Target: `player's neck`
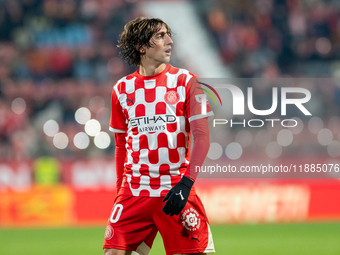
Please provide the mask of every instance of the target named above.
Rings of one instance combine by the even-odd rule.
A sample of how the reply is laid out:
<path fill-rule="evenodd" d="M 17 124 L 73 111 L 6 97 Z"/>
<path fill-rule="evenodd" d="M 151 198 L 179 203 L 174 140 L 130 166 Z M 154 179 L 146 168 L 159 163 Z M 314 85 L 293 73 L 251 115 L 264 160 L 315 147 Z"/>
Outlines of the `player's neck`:
<path fill-rule="evenodd" d="M 142 63 L 139 68 L 139 74 L 144 76 L 148 76 L 155 75 L 160 73 L 165 69 L 167 65 L 166 63 L 151 65 L 146 65 Z"/>

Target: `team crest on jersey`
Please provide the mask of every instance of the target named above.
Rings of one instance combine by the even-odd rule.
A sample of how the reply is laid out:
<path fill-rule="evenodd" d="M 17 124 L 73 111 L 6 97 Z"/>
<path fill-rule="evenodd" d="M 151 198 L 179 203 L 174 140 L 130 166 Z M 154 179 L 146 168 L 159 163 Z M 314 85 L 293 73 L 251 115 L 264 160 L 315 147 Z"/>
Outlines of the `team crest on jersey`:
<path fill-rule="evenodd" d="M 199 216 L 199 214 L 195 209 L 191 208 L 189 209 L 187 209 L 182 213 L 181 218 L 183 226 L 189 231 L 195 231 L 199 229 L 201 224 L 201 220 Z"/>
<path fill-rule="evenodd" d="M 110 240 L 114 235 L 114 230 L 112 226 L 108 225 L 106 229 L 105 235 L 105 239 L 108 240 Z"/>
<path fill-rule="evenodd" d="M 199 95 L 195 95 L 195 98 L 197 102 L 201 105 L 203 101 L 204 102 L 205 100 L 206 104 L 209 104 L 209 102 L 205 94 L 197 94 Z"/>
<path fill-rule="evenodd" d="M 165 95 L 165 100 L 168 104 L 172 105 L 170 104 L 176 104 L 179 100 L 179 94 L 175 91 L 171 90 L 173 91 L 168 91 Z"/>

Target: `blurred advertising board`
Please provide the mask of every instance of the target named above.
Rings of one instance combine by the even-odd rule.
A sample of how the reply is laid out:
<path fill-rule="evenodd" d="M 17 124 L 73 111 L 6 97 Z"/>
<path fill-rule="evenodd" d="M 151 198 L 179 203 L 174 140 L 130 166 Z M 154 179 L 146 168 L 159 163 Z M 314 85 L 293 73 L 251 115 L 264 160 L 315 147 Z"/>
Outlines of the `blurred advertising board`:
<path fill-rule="evenodd" d="M 0 226 L 25 226 L 48 225 L 65 225 L 73 223 L 73 214 L 74 194 L 69 187 L 59 184 L 61 185 L 45 186 L 40 186 L 34 185 L 30 188 L 26 190 L 20 191 L 6 190 L 8 191 L 0 191 Z"/>
<path fill-rule="evenodd" d="M 254 180 L 220 180 L 212 179 L 203 184 L 197 185 L 197 191 L 203 202 L 211 223 L 252 223 L 291 222 L 340 220 L 340 205 L 336 202 L 340 197 L 340 182 L 337 180 L 326 179 L 300 180 L 295 179 L 279 180 L 268 180 L 264 181 Z"/>
<path fill-rule="evenodd" d="M 52 162 L 44 159 L 51 168 L 37 178 L 37 162 L 1 162 L 0 167 L 0 227 L 25 226 L 83 225 L 88 224 L 105 224 L 116 196 L 115 187 L 115 176 L 114 161 L 105 159 L 64 161 L 58 160 Z M 329 179 L 312 178 L 308 179 L 238 178 L 199 178 L 196 184 L 196 189 L 204 204 L 212 224 L 287 222 L 340 220 L 340 180 L 328 178 Z M 57 178 L 51 169 L 55 169 L 58 174 Z M 246 158 L 243 163 L 248 163 Z"/>

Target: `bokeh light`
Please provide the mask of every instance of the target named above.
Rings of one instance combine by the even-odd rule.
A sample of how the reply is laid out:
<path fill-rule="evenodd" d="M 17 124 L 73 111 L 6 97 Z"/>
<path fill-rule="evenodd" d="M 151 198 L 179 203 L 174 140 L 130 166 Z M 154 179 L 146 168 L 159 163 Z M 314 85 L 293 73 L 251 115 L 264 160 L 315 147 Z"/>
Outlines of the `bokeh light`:
<path fill-rule="evenodd" d="M 85 131 L 88 135 L 93 137 L 97 135 L 101 130 L 101 125 L 98 120 L 94 119 L 90 119 L 92 120 L 87 121 L 85 125 Z"/>
<path fill-rule="evenodd" d="M 97 112 L 98 111 L 105 106 L 105 101 L 102 97 L 98 96 L 96 96 L 92 98 L 91 99 L 89 102 L 89 109 L 94 112 Z"/>
<path fill-rule="evenodd" d="M 317 137 L 318 141 L 320 144 L 321 145 L 326 146 L 330 144 L 333 140 L 333 134 L 329 129 L 323 128 L 325 129 L 320 130 Z"/>
<path fill-rule="evenodd" d="M 226 147 L 225 153 L 228 158 L 234 160 L 239 159 L 242 155 L 243 151 L 242 147 L 239 143 L 233 142 Z"/>
<path fill-rule="evenodd" d="M 277 141 L 280 146 L 289 146 L 293 141 L 293 135 L 291 131 L 287 129 L 282 129 L 277 135 Z"/>
<path fill-rule="evenodd" d="M 312 117 L 308 122 L 308 128 L 310 132 L 314 134 L 318 134 L 320 130 L 324 127 L 324 123 L 323 123 L 322 119 L 321 119 L 318 117 Z"/>
<path fill-rule="evenodd" d="M 79 149 L 85 149 L 89 146 L 90 142 L 89 136 L 85 133 L 84 132 L 81 132 L 77 133 L 74 137 L 73 141 L 75 146 Z"/>
<path fill-rule="evenodd" d="M 267 145 L 266 150 L 266 152 L 267 156 L 274 159 L 279 157 L 282 153 L 282 147 L 276 142 L 271 142 Z"/>
<path fill-rule="evenodd" d="M 20 97 L 17 98 L 12 101 L 11 107 L 13 112 L 17 114 L 21 114 L 25 112 L 26 108 L 26 103 L 24 99 Z"/>
<path fill-rule="evenodd" d="M 95 146 L 96 146 L 100 149 L 104 149 L 108 148 L 111 142 L 111 139 L 108 133 L 101 131 L 103 132 L 100 132 L 95 136 L 94 141 Z"/>
<path fill-rule="evenodd" d="M 316 40 L 315 47 L 318 53 L 324 55 L 328 54 L 331 50 L 332 46 L 330 40 L 327 38 L 321 37 Z"/>
<path fill-rule="evenodd" d="M 340 156 L 340 142 L 336 141 L 332 141 L 327 147 L 327 151 L 328 155 L 334 158 L 335 157 L 336 157 Z"/>
<path fill-rule="evenodd" d="M 214 143 L 210 143 L 210 146 L 207 156 L 209 159 L 214 160 L 218 159 L 222 156 L 223 152 L 223 148 L 222 147 L 219 143 L 213 142 Z"/>
<path fill-rule="evenodd" d="M 303 122 L 300 118 L 296 117 L 295 117 L 291 119 L 294 119 L 297 123 L 298 124 L 294 127 L 289 127 L 288 130 L 289 130 L 293 133 L 292 134 L 296 135 L 302 132 L 304 127 L 304 123 Z M 293 121 L 289 121 L 288 124 L 288 125 L 292 125 L 294 124 Z"/>
<path fill-rule="evenodd" d="M 250 145 L 252 143 L 253 139 L 252 134 L 247 130 L 242 130 L 238 132 L 235 137 L 235 141 L 241 145 L 242 147 L 246 147 Z"/>
<path fill-rule="evenodd" d="M 59 131 L 59 125 L 56 121 L 51 119 L 51 120 L 46 121 L 43 127 L 43 130 L 46 135 L 50 137 L 54 137 Z"/>
<path fill-rule="evenodd" d="M 80 124 L 85 125 L 91 118 L 91 113 L 89 109 L 85 107 L 82 107 L 78 109 L 75 113 L 75 120 Z"/>
<path fill-rule="evenodd" d="M 69 140 L 66 134 L 62 132 L 60 132 L 56 134 L 53 139 L 53 143 L 56 148 L 60 149 L 64 149 L 68 146 Z"/>

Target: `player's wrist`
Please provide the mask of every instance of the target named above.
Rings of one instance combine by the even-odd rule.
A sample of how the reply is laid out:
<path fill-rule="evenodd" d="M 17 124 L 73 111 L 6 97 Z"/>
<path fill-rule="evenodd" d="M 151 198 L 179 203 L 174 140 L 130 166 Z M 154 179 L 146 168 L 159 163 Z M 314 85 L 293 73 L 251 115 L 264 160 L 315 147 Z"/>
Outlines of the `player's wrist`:
<path fill-rule="evenodd" d="M 190 189 L 191 189 L 194 183 L 194 182 L 195 181 L 190 178 L 186 176 L 183 176 L 180 182 L 181 183 L 186 186 Z"/>

